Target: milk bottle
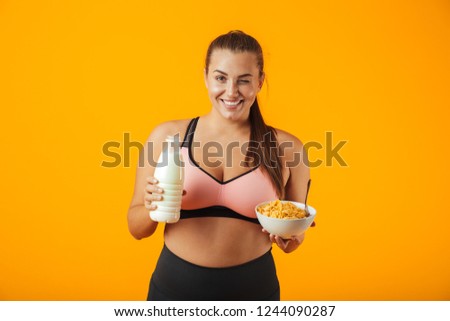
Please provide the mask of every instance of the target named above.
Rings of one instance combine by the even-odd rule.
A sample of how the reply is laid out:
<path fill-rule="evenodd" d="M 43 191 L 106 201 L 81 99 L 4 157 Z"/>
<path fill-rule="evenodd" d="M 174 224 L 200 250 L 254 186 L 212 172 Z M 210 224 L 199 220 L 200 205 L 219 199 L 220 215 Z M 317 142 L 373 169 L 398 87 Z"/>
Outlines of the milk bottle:
<path fill-rule="evenodd" d="M 167 136 L 162 152 L 159 157 L 157 167 L 155 168 L 154 177 L 160 182 L 156 183 L 164 190 L 161 201 L 152 201 L 157 206 L 156 210 L 150 212 L 151 219 L 158 222 L 173 223 L 179 221 L 182 196 L 184 177 L 183 157 L 181 153 L 179 140 L 175 141 L 175 136 Z"/>

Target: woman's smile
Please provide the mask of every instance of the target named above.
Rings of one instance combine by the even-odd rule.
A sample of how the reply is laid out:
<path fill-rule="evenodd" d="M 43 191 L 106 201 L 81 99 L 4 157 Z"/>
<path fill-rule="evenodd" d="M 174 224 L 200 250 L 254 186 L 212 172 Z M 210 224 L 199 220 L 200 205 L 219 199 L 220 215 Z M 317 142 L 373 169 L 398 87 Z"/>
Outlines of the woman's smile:
<path fill-rule="evenodd" d="M 237 109 L 242 105 L 243 101 L 242 99 L 240 100 L 228 100 L 220 99 L 220 100 L 225 107 L 225 108 L 229 110 L 233 110 Z"/>

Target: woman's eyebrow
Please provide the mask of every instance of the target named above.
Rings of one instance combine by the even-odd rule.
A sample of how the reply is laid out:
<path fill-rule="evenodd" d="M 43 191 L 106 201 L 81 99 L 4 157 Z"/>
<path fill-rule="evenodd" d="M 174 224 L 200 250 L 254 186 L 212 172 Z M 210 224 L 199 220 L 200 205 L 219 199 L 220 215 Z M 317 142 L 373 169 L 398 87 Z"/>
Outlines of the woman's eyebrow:
<path fill-rule="evenodd" d="M 248 76 L 252 77 L 253 75 L 248 73 L 247 74 L 243 74 L 238 76 L 238 78 L 242 77 L 246 77 Z M 228 74 L 220 70 L 216 70 L 218 69 L 214 70 L 214 72 L 218 72 L 224 75 L 228 76 Z"/>

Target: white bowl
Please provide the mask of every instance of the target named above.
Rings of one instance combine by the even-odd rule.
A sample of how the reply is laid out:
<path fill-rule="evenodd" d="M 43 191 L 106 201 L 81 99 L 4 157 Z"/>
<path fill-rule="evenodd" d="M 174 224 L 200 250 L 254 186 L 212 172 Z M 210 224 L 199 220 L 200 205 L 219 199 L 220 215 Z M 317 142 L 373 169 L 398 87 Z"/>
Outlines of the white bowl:
<path fill-rule="evenodd" d="M 271 203 L 269 201 L 258 204 L 255 208 L 255 210 L 258 220 L 264 229 L 270 233 L 287 239 L 297 235 L 303 234 L 310 226 L 313 222 L 316 215 L 316 210 L 312 207 L 308 205 L 308 209 L 311 215 L 308 217 L 297 219 L 282 219 L 269 217 L 257 211 L 258 207 Z M 289 202 L 298 207 L 304 210 L 305 206 L 303 203 L 288 201 L 280 201 L 283 203 Z"/>

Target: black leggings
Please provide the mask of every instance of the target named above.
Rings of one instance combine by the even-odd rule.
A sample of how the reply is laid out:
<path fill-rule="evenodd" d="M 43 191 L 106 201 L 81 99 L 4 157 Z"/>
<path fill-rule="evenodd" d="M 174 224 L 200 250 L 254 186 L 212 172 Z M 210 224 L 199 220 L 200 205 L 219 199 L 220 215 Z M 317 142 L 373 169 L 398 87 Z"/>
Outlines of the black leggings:
<path fill-rule="evenodd" d="M 199 266 L 182 259 L 174 254 L 164 245 L 155 270 L 151 278 L 147 300 L 160 301 L 175 301 L 179 300 L 186 301 L 206 301 L 210 300 L 219 301 L 231 300 L 236 301 L 247 300 L 256 301 L 269 300 L 276 301 L 280 300 L 280 289 L 273 258 L 270 250 L 260 257 L 240 265 L 222 268 L 212 268 Z"/>

